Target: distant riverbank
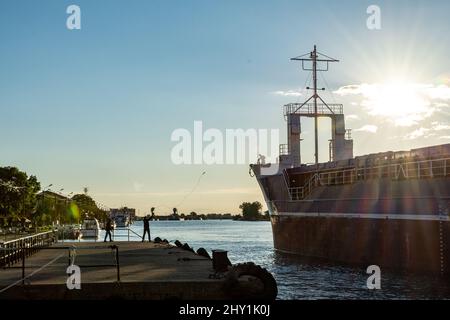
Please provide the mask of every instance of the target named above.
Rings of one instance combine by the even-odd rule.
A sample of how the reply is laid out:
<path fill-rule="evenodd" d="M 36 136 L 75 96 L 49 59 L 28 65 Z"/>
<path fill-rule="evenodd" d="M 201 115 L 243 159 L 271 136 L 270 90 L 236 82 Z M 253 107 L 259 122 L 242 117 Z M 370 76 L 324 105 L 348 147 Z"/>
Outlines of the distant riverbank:
<path fill-rule="evenodd" d="M 233 215 L 230 213 L 221 214 L 212 213 L 206 214 L 186 215 L 182 214 L 178 215 L 156 215 L 152 217 L 152 220 L 157 221 L 170 221 L 203 220 L 225 220 L 246 221 L 269 221 L 270 217 L 267 215 L 261 215 L 256 218 L 245 218 L 241 215 L 237 214 Z M 134 219 L 137 221 L 141 221 L 145 217 L 139 217 L 139 216 Z"/>
<path fill-rule="evenodd" d="M 266 215 L 264 216 L 260 215 L 262 216 L 255 218 L 245 218 L 241 216 L 238 216 L 233 219 L 233 220 L 238 221 L 270 221 L 270 216 Z"/>
<path fill-rule="evenodd" d="M 156 221 L 169 221 L 174 220 L 172 221 L 193 220 L 233 220 L 235 216 L 234 216 L 230 214 L 202 214 L 193 216 L 189 215 L 179 214 L 181 215 L 175 215 L 171 214 L 173 215 L 156 215 L 152 216 L 151 220 Z M 139 221 L 144 219 L 144 217 L 136 217 L 134 220 Z"/>

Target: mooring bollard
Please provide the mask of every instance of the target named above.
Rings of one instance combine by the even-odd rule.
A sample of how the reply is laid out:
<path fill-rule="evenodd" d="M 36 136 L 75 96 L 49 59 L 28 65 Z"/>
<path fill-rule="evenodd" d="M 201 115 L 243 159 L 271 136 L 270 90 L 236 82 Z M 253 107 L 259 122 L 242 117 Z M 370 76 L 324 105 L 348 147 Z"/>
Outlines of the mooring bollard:
<path fill-rule="evenodd" d="M 213 267 L 216 272 L 224 272 L 228 270 L 228 266 L 231 266 L 231 263 L 227 256 L 227 251 L 218 249 L 220 250 L 212 250 L 213 262 Z"/>

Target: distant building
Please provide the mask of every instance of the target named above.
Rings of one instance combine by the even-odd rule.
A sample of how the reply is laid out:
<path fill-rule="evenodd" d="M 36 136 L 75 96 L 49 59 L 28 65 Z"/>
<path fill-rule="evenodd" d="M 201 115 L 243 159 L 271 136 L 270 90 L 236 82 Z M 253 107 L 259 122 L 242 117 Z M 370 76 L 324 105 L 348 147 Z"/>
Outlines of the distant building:
<path fill-rule="evenodd" d="M 37 199 L 41 199 L 44 197 L 48 199 L 54 200 L 57 201 L 70 201 L 70 198 L 67 197 L 59 193 L 54 192 L 49 190 L 48 190 L 44 192 L 40 192 L 36 195 L 37 197 Z"/>
<path fill-rule="evenodd" d="M 128 216 L 130 220 L 130 221 L 134 221 L 136 216 L 136 209 L 132 208 L 122 207 L 124 208 L 111 209 L 110 212 L 110 217 L 111 219 L 115 219 L 119 216 Z"/>

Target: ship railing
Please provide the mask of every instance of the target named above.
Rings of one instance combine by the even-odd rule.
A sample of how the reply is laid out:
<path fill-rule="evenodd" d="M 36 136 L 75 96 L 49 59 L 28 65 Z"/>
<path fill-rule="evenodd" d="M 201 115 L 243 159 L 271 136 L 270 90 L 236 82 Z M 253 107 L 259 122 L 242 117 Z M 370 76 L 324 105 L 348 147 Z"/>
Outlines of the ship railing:
<path fill-rule="evenodd" d="M 420 179 L 446 177 L 450 174 L 450 158 L 443 158 L 439 159 L 425 160 L 401 163 L 365 168 L 358 168 L 355 175 L 357 180 L 362 180 L 386 178 L 390 178 L 394 180 L 407 179 Z"/>
<path fill-rule="evenodd" d="M 351 184 L 356 182 L 377 179 L 388 178 L 392 180 L 415 179 L 421 179 L 445 177 L 450 175 L 450 158 L 438 158 L 429 160 L 421 160 L 401 163 L 389 164 L 378 166 L 349 168 L 345 169 L 323 172 L 314 174 L 303 187 L 293 187 L 289 188 L 291 200 L 301 200 L 308 196 L 316 186 L 325 186 Z"/>
<path fill-rule="evenodd" d="M 282 155 L 289 155 L 289 148 L 288 144 L 280 144 L 279 147 L 279 153 L 280 157 Z"/>
<path fill-rule="evenodd" d="M 299 200 L 304 199 L 304 187 L 292 187 L 294 188 L 289 188 L 289 191 L 291 200 Z"/>
<path fill-rule="evenodd" d="M 300 103 L 292 103 L 284 105 L 284 117 L 291 114 L 304 115 L 314 115 L 315 113 L 314 103 L 308 103 L 304 104 Z M 328 104 L 319 103 L 317 106 L 317 114 L 325 115 L 343 114 L 343 104 Z"/>
<path fill-rule="evenodd" d="M 314 174 L 305 184 L 303 187 L 295 187 L 289 188 L 289 191 L 291 200 L 301 200 L 308 196 L 312 191 L 317 184 L 318 182 L 319 176 L 318 174 Z"/>
<path fill-rule="evenodd" d="M 289 178 L 288 174 L 285 168 L 283 171 L 282 169 L 284 184 L 285 182 L 285 187 L 286 187 L 289 193 L 290 196 L 291 194 L 289 188 L 289 182 L 288 184 Z M 291 199 L 292 201 L 292 198 Z"/>
<path fill-rule="evenodd" d="M 358 177 L 357 170 L 353 169 L 350 169 L 346 170 L 342 170 L 330 172 L 322 173 L 319 174 L 318 182 L 319 180 L 319 185 L 323 186 L 332 185 L 347 184 L 351 184 L 357 181 Z"/>
<path fill-rule="evenodd" d="M 305 186 L 304 197 L 308 196 L 317 185 L 319 177 L 319 175 L 318 174 L 314 174 L 308 181 Z"/>
<path fill-rule="evenodd" d="M 450 158 L 444 158 L 440 159 L 424 160 L 369 167 L 361 167 L 350 169 L 346 169 L 319 173 L 319 185 L 328 185 L 351 184 L 357 181 L 361 181 L 374 179 L 389 178 L 393 180 L 410 179 L 420 179 L 444 177 L 448 176 L 450 173 Z"/>

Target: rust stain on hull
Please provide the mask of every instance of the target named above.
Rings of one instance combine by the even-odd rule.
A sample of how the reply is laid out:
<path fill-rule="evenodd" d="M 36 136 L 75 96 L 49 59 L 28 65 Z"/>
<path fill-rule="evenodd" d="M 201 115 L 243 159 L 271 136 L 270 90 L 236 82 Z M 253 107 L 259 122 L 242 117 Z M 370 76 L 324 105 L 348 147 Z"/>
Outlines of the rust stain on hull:
<path fill-rule="evenodd" d="M 298 254 L 302 256 L 326 259 L 332 261 L 364 266 L 375 265 L 390 269 L 423 273 L 432 273 L 440 275 L 450 275 L 450 245 L 448 236 L 450 232 L 450 221 L 371 219 L 320 217 L 308 217 L 273 215 L 271 219 L 275 249 L 285 252 Z"/>

